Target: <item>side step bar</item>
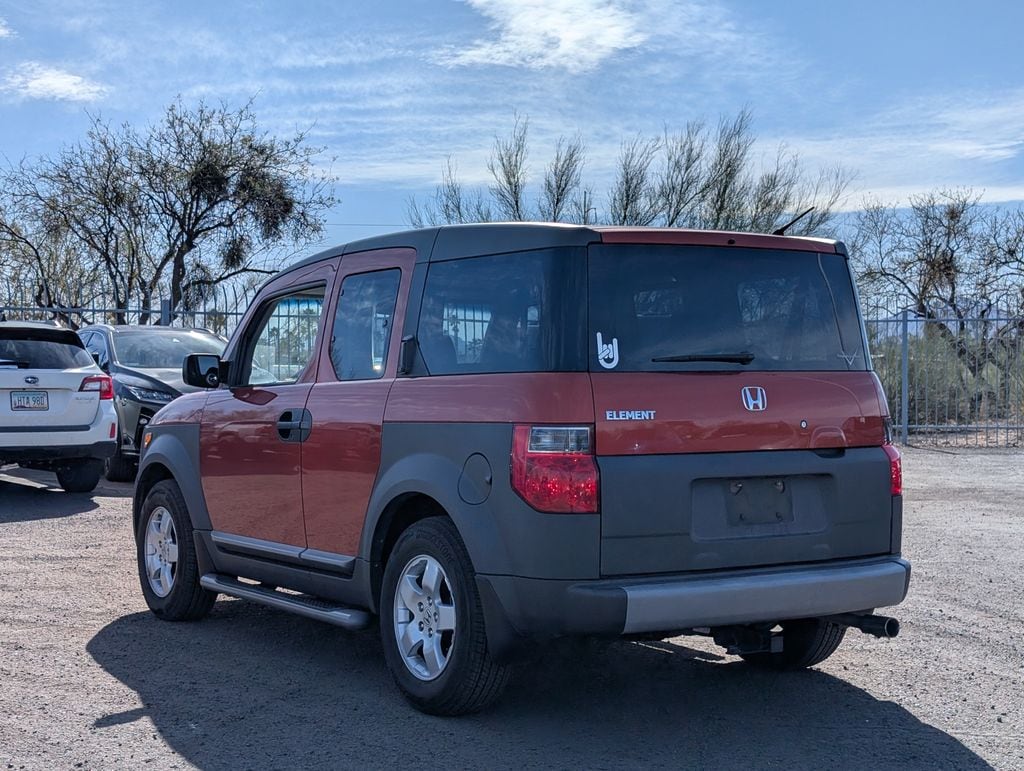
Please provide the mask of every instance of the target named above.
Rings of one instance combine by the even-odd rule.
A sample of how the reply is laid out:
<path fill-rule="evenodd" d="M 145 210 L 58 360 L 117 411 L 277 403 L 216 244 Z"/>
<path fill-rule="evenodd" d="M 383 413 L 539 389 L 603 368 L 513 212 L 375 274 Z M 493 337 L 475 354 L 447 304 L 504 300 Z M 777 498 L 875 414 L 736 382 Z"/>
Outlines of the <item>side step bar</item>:
<path fill-rule="evenodd" d="M 371 616 L 368 612 L 335 604 L 324 600 L 306 595 L 294 595 L 282 593 L 270 588 L 241 582 L 234 578 L 218 574 L 206 574 L 201 577 L 200 584 L 207 590 L 256 602 L 292 613 L 352 630 L 361 630 L 367 628 L 372 622 Z"/>

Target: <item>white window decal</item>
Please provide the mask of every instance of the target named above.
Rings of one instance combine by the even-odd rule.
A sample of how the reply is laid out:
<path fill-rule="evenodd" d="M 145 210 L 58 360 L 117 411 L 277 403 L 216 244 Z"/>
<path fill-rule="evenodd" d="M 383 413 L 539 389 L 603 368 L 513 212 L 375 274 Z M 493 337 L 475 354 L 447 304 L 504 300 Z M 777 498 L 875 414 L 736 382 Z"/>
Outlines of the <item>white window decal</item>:
<path fill-rule="evenodd" d="M 618 343 L 617 338 L 613 338 L 609 344 L 604 344 L 601 332 L 597 332 L 596 335 L 598 359 L 601 366 L 607 369 L 613 369 L 618 365 L 619 361 Z"/>

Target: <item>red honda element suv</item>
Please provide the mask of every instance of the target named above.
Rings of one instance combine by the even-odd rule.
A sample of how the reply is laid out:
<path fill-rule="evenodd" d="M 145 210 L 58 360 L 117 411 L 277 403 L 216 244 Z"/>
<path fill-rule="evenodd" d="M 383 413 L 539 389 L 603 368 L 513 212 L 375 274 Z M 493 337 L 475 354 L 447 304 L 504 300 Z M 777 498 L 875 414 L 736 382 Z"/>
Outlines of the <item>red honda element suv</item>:
<path fill-rule="evenodd" d="M 530 224 L 488 224 L 434 228 L 372 238 L 319 253 L 285 270 L 263 285 L 222 356 L 195 354 L 184 360 L 184 380 L 203 389 L 164 406 L 148 427 L 133 501 L 141 588 L 153 613 L 167 621 L 197 619 L 209 612 L 218 594 L 233 595 L 354 630 L 379 622 L 384 655 L 401 691 L 424 712 L 451 715 L 478 710 L 498 698 L 518 651 L 558 636 L 707 636 L 755 666 L 785 669 L 816 665 L 836 650 L 849 626 L 883 638 L 897 635 L 899 624 L 873 611 L 904 600 L 911 568 L 901 557 L 901 458 L 890 442 L 886 401 L 872 367 L 845 248 L 836 241 L 720 232 Z"/>

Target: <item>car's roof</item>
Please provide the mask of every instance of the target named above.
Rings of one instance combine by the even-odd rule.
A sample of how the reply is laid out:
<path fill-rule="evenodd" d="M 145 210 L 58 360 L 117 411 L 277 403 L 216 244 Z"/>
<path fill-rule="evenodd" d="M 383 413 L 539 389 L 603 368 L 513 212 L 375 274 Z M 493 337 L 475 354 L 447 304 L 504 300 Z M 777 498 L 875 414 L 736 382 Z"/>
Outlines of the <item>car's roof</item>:
<path fill-rule="evenodd" d="M 67 329 L 56 322 L 25 320 L 6 320 L 0 322 L 0 328 L 7 328 L 48 329 L 52 330 L 57 329 Z"/>
<path fill-rule="evenodd" d="M 6 339 L 40 340 L 81 346 L 81 342 L 75 331 L 64 327 L 44 322 L 22 321 L 6 321 L 0 323 L 0 334 Z"/>
<path fill-rule="evenodd" d="M 157 334 L 173 334 L 194 333 L 204 334 L 215 336 L 217 335 L 209 330 L 204 328 L 184 327 L 176 327 L 156 325 L 121 325 L 93 324 L 82 328 L 82 331 L 100 329 L 105 329 L 114 332 L 149 332 Z"/>
<path fill-rule="evenodd" d="M 285 272 L 326 259 L 356 252 L 394 248 L 415 248 L 420 262 L 566 246 L 586 246 L 596 243 L 625 243 L 715 246 L 837 253 L 846 255 L 845 246 L 838 240 L 806 237 L 692 229 L 577 225 L 561 223 L 519 222 L 450 225 L 391 233 L 359 240 L 324 250 L 287 267 Z"/>

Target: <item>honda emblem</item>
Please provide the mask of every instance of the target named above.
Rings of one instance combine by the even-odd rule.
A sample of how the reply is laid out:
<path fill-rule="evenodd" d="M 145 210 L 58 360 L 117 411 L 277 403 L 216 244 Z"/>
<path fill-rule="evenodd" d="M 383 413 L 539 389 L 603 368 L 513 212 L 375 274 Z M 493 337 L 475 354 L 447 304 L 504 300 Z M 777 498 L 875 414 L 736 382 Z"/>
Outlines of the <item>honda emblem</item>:
<path fill-rule="evenodd" d="M 748 386 L 742 388 L 741 392 L 743 404 L 746 409 L 753 412 L 766 410 L 767 404 L 767 400 L 765 390 L 759 386 Z"/>

